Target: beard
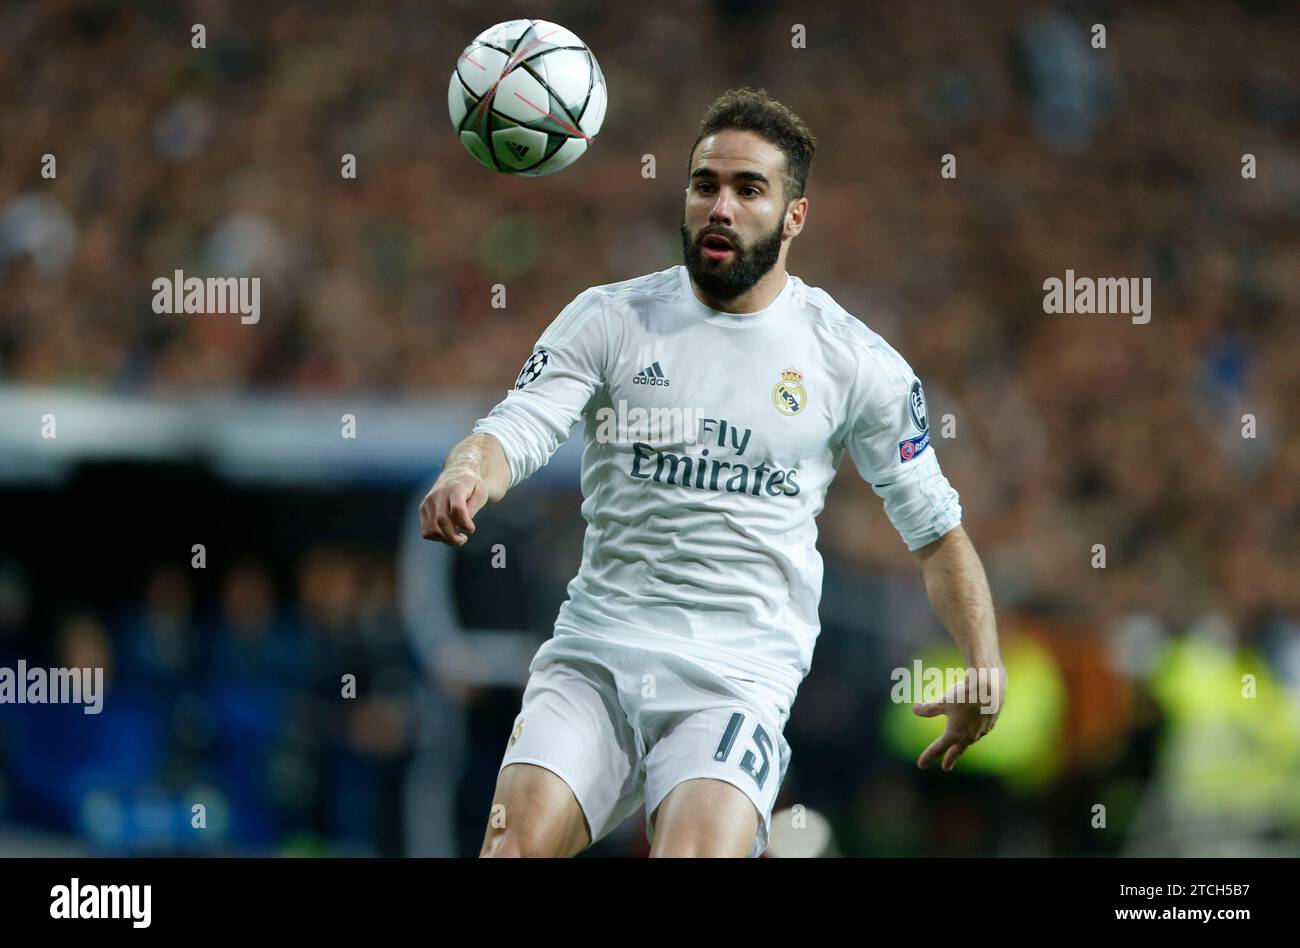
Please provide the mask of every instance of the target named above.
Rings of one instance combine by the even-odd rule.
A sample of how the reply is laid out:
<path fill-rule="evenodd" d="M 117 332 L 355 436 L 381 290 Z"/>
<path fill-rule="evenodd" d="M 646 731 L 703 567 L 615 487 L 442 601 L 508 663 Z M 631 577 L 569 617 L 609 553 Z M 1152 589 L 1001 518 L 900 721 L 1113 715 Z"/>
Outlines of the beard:
<path fill-rule="evenodd" d="M 781 250 L 784 220 L 779 220 L 773 230 L 757 239 L 750 245 L 744 245 L 729 232 L 724 235 L 731 241 L 733 250 L 729 260 L 713 261 L 703 255 L 701 238 L 692 239 L 683 214 L 680 228 L 685 266 L 697 286 L 710 297 L 724 302 L 732 300 L 750 289 L 771 270 L 777 261 Z M 719 233 L 719 228 L 705 227 L 702 232 Z"/>

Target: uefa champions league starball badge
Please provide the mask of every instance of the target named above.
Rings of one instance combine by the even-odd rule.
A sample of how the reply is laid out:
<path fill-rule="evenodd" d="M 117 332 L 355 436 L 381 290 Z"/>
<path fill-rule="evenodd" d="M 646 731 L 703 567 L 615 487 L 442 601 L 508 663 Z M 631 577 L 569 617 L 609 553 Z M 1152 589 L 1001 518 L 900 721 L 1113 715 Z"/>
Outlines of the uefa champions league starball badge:
<path fill-rule="evenodd" d="M 539 347 L 525 362 L 517 378 L 515 386 L 516 390 L 522 389 L 541 375 L 549 361 L 549 353 L 543 348 Z"/>

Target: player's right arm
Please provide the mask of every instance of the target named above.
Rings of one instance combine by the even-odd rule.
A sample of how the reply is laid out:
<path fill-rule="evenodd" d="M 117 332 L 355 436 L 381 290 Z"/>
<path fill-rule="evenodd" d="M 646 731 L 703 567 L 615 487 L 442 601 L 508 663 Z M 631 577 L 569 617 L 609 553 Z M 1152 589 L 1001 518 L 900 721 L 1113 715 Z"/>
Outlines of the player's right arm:
<path fill-rule="evenodd" d="M 420 505 L 421 532 L 423 537 L 457 547 L 463 545 L 474 531 L 473 517 L 486 503 L 501 500 L 510 486 L 510 468 L 500 442 L 490 433 L 470 434 L 449 452 L 441 474 Z"/>
<path fill-rule="evenodd" d="M 596 288 L 586 290 L 565 307 L 539 339 L 512 388 L 487 416 L 476 422 L 472 434 L 453 449 L 438 480 L 420 506 L 422 536 L 454 546 L 462 546 L 474 531 L 472 518 L 486 503 L 498 501 L 512 488 L 546 464 L 571 431 L 604 381 L 608 336 L 605 314 L 606 296 Z"/>

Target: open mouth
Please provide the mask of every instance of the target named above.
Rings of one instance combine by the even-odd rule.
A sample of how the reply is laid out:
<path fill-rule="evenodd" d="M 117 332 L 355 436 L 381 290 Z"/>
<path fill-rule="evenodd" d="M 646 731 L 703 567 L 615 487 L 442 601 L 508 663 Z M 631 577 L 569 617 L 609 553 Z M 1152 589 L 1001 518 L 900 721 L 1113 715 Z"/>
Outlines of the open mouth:
<path fill-rule="evenodd" d="M 702 253 L 707 259 L 716 260 L 726 259 L 734 253 L 734 249 L 727 239 L 718 235 L 709 235 L 704 238 L 701 244 Z"/>

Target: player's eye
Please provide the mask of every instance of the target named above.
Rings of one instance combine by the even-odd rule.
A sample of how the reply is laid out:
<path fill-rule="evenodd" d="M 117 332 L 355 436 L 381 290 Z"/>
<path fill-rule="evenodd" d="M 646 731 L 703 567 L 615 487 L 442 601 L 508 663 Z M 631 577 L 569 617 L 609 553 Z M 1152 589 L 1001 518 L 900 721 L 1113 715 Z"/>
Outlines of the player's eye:
<path fill-rule="evenodd" d="M 695 184 L 695 189 L 701 193 L 709 193 L 713 186 L 709 183 L 701 181 Z M 762 193 L 755 187 L 751 186 L 747 186 L 741 189 L 741 194 L 750 193 L 754 196 L 758 196 Z"/>

